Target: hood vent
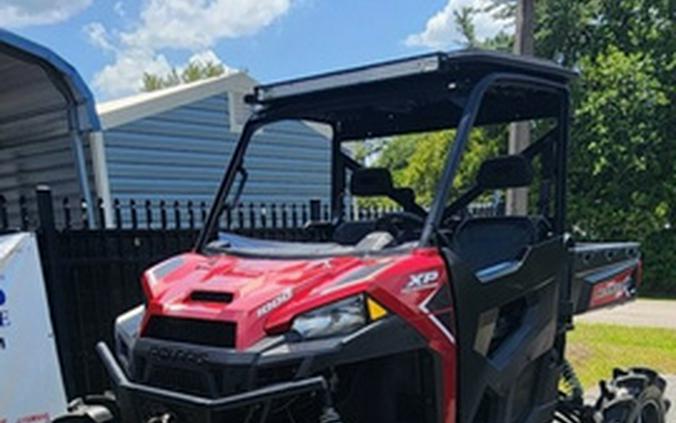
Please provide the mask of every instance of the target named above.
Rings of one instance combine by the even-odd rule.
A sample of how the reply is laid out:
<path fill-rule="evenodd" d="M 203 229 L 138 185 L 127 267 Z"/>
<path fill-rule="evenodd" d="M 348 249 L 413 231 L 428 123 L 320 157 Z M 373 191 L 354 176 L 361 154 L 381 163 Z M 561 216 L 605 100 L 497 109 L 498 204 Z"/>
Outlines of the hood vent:
<path fill-rule="evenodd" d="M 190 296 L 191 301 L 201 302 L 222 303 L 227 304 L 231 303 L 233 299 L 233 294 L 228 292 L 208 291 L 193 291 Z"/>

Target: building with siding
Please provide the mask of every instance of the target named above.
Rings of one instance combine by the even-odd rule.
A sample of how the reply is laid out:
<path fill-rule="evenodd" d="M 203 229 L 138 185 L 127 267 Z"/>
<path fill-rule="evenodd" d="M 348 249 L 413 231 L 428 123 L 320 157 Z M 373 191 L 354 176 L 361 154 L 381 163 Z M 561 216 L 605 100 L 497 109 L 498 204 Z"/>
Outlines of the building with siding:
<path fill-rule="evenodd" d="M 114 198 L 125 204 L 132 200 L 140 204 L 150 200 L 156 203 L 162 200 L 170 204 L 178 200 L 180 204 L 210 202 L 222 177 L 249 111 L 242 97 L 251 91 L 256 82 L 244 73 L 234 73 L 197 82 L 99 104 L 97 108 L 102 130 L 91 136 L 92 165 L 97 195 L 109 206 Z M 330 147 L 326 134 L 316 128 L 300 122 L 280 122 L 264 129 L 252 142 L 245 163 L 249 176 L 241 201 L 247 203 L 306 204 L 310 198 L 328 202 L 330 187 L 329 173 Z M 105 213 L 111 218 L 112 212 L 108 206 Z"/>

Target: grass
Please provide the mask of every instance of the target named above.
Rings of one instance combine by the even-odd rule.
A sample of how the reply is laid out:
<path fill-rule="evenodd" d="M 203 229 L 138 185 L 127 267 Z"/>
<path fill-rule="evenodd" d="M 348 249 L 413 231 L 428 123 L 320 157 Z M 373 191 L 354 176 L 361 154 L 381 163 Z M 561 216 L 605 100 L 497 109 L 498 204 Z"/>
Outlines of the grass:
<path fill-rule="evenodd" d="M 621 367 L 644 366 L 653 368 L 664 374 L 676 374 L 676 330 L 657 328 L 634 327 L 600 324 L 576 324 L 576 329 L 569 334 L 567 356 L 573 365 L 580 379 L 585 387 L 596 385 L 600 379 L 608 379 L 614 367 Z"/>

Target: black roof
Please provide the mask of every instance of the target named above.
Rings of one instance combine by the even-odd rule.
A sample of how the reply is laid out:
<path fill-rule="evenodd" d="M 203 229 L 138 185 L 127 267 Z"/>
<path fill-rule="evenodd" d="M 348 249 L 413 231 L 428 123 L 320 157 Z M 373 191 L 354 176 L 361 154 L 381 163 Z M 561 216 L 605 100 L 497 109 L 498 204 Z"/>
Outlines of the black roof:
<path fill-rule="evenodd" d="M 503 53 L 477 50 L 465 50 L 447 53 L 438 52 L 258 86 L 254 90 L 254 94 L 247 97 L 248 102 L 257 105 L 259 114 L 304 118 L 332 123 L 340 122 L 342 138 L 382 135 L 420 130 L 428 130 L 456 126 L 467 93 L 485 76 L 494 73 L 506 73 L 530 76 L 565 85 L 577 74 L 553 62 L 534 58 Z M 551 107 L 546 107 L 547 99 L 538 94 L 537 101 L 533 101 L 535 97 L 525 99 L 522 92 L 520 96 L 508 96 L 491 104 L 492 111 L 479 116 L 478 124 L 512 120 L 515 116 L 528 118 L 555 113 Z"/>

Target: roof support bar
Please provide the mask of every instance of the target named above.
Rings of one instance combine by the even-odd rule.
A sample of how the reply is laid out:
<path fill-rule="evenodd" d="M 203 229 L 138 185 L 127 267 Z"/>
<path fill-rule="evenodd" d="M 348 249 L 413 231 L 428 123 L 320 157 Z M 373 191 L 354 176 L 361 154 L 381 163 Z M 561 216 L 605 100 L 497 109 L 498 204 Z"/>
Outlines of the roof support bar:
<path fill-rule="evenodd" d="M 72 146 L 75 162 L 76 173 L 83 198 L 86 204 L 87 223 L 90 228 L 94 228 L 96 224 L 94 211 L 95 205 L 93 201 L 87 171 L 83 142 L 80 129 L 79 112 L 78 104 L 72 93 L 63 79 L 62 75 L 55 74 L 46 69 L 46 72 L 54 83 L 56 88 L 61 92 L 67 104 L 67 114 Z"/>
<path fill-rule="evenodd" d="M 567 101 L 568 95 L 568 89 L 564 84 L 537 77 L 505 72 L 498 72 L 486 75 L 475 85 L 470 94 L 462 113 L 451 149 L 447 156 L 446 161 L 437 192 L 424 225 L 421 240 L 421 245 L 429 245 L 433 234 L 438 227 L 444 213 L 445 206 L 451 190 L 453 180 L 457 172 L 470 132 L 474 125 L 484 95 L 493 84 L 500 83 L 505 83 L 516 86 L 522 83 L 531 86 L 538 86 L 539 89 L 551 91 L 561 95 L 562 101 Z M 564 118 L 560 125 L 563 129 L 562 136 L 566 137 L 561 142 L 565 152 L 565 145 L 568 141 Z M 562 221 L 561 206 L 562 196 L 557 198 L 558 221 Z M 561 228 L 556 224 L 556 229 Z M 564 116 L 562 111 L 560 117 Z"/>
<path fill-rule="evenodd" d="M 74 156 L 77 177 L 83 198 L 86 204 L 87 221 L 89 228 L 94 228 L 96 224 L 94 211 L 95 205 L 93 201 L 88 177 L 82 136 L 80 131 L 79 110 L 79 106 L 75 98 L 64 80 L 62 75 L 51 72 L 50 69 L 45 69 L 48 76 L 54 82 L 55 86 L 62 94 L 67 104 L 67 111 L 69 128 Z"/>
<path fill-rule="evenodd" d="M 89 228 L 94 228 L 96 223 L 94 219 L 94 209 L 95 205 L 92 198 L 88 177 L 86 169 L 86 164 L 82 138 L 78 130 L 71 130 L 72 146 L 75 158 L 75 164 L 78 180 L 86 206 L 87 219 Z M 69 109 L 69 114 L 71 114 L 73 109 Z M 100 225 L 104 225 L 102 221 Z"/>

